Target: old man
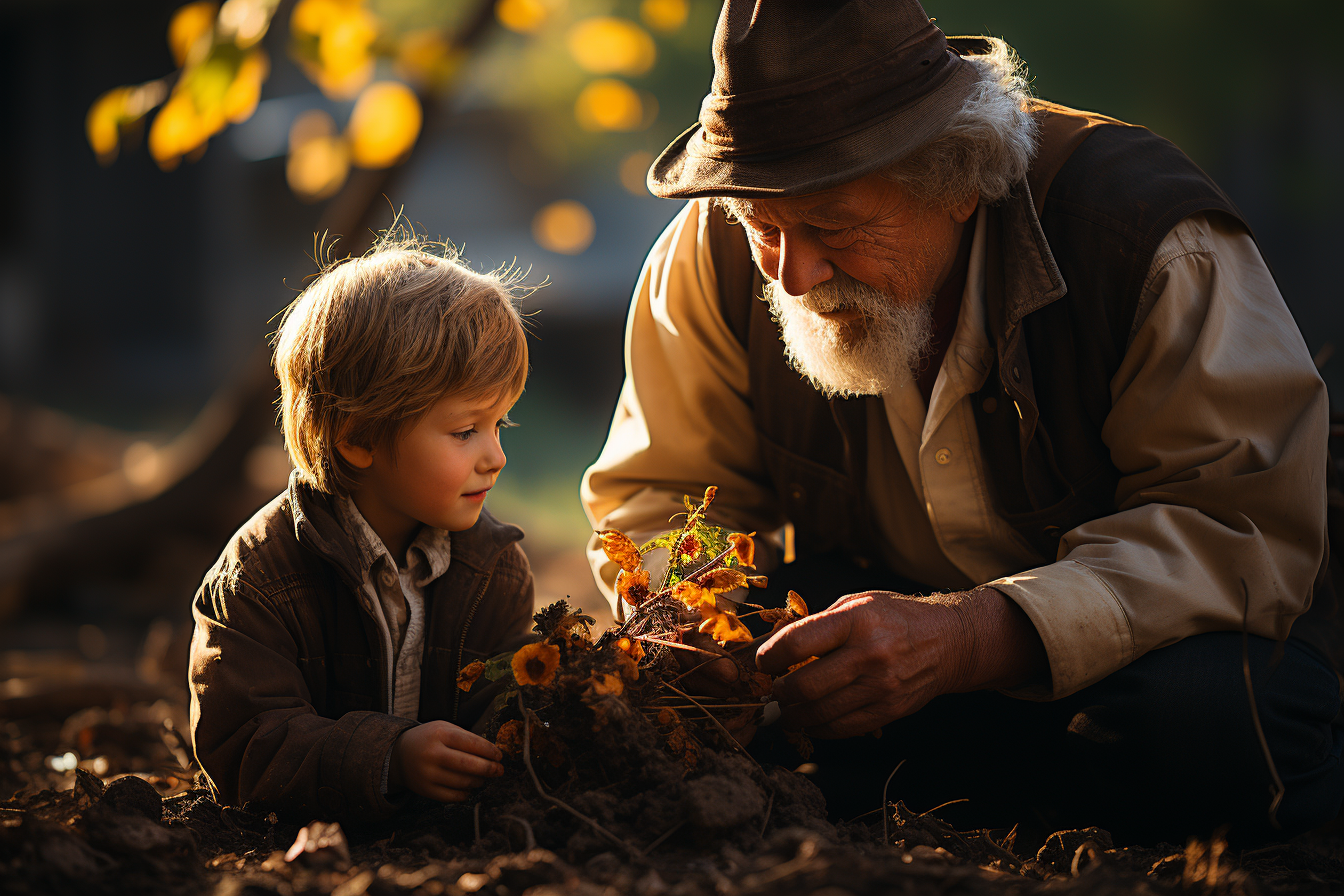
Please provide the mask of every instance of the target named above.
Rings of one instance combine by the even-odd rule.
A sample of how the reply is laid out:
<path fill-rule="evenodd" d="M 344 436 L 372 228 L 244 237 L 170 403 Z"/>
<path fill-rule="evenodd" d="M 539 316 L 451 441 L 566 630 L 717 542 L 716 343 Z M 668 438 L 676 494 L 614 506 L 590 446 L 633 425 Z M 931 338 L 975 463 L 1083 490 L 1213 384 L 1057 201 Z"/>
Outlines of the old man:
<path fill-rule="evenodd" d="M 1176 147 L 1144 129 L 1030 98 L 1022 66 L 1001 40 L 945 37 L 914 0 L 727 2 L 714 37 L 715 78 L 698 120 L 655 161 L 647 182 L 657 196 L 691 199 L 651 250 L 634 295 L 627 332 L 627 378 L 603 454 L 585 476 L 582 497 L 595 524 L 640 534 L 662 531 L 686 494 L 719 485 L 718 522 L 743 531 L 792 533 L 797 559 L 773 575 L 826 609 L 777 632 L 758 652 L 759 668 L 778 675 L 813 655 L 819 658 L 776 682 L 784 725 L 820 738 L 815 774 L 838 813 L 875 808 L 887 771 L 907 759 L 890 792 L 921 810 L 960 797 L 975 823 L 1007 825 L 1032 812 L 1045 823 L 1098 825 L 1136 836 L 1182 837 L 1226 824 L 1245 841 L 1294 833 L 1335 817 L 1344 794 L 1339 680 L 1333 668 L 1325 537 L 1328 404 L 1323 384 L 1245 221 L 1227 196 Z M 609 587 L 615 572 L 594 553 L 595 574 Z"/>

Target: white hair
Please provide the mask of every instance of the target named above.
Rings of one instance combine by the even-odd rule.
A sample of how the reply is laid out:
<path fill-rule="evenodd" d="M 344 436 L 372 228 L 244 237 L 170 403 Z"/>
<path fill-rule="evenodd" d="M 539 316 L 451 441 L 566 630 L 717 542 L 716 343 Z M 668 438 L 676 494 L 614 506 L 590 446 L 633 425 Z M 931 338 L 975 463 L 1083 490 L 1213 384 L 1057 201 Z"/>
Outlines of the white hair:
<path fill-rule="evenodd" d="M 1007 197 L 1014 185 L 1025 178 L 1037 146 L 1039 127 L 1030 113 L 1031 96 L 1025 65 L 1005 40 L 986 37 L 991 49 L 988 53 L 963 57 L 976 68 L 979 79 L 961 108 L 949 121 L 940 136 L 882 170 L 881 175 L 907 188 L 915 198 L 937 204 L 953 206 L 974 191 L 984 203 L 993 203 Z"/>

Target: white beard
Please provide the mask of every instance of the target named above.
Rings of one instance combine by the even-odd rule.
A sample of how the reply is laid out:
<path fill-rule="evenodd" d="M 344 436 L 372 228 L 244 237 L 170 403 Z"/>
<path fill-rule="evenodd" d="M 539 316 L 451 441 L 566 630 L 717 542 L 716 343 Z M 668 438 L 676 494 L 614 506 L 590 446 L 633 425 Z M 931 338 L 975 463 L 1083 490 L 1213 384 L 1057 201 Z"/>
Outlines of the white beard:
<path fill-rule="evenodd" d="M 773 317 L 780 324 L 788 363 L 827 397 L 840 396 L 878 395 L 896 388 L 927 354 L 933 337 L 933 297 L 917 303 L 905 303 L 836 269 L 832 277 L 800 297 L 790 296 L 774 281 L 766 281 L 765 292 Z M 841 309 L 861 311 L 864 319 L 853 326 L 819 317 L 817 313 Z"/>

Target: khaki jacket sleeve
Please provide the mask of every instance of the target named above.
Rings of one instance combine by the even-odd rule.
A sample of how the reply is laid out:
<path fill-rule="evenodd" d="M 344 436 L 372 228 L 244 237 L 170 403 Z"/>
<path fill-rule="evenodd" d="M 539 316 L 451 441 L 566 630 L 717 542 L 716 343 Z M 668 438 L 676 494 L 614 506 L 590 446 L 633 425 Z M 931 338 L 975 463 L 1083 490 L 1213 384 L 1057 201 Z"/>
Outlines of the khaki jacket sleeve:
<path fill-rule="evenodd" d="M 1308 607 L 1324 549 L 1327 394 L 1299 331 L 1250 235 L 1229 223 L 1199 215 L 1180 224 L 1162 244 L 1151 269 L 1128 350 L 1112 382 L 1113 406 L 1101 433 L 1122 476 L 1116 489 L 1117 513 L 1085 523 L 1064 535 L 1056 563 L 992 582 L 1026 610 L 1044 641 L 1051 664 L 1051 686 L 1017 693 L 1036 698 L 1058 698 L 1093 683 L 1149 651 L 1205 631 L 1242 631 L 1283 639 L 1294 619 Z"/>
<path fill-rule="evenodd" d="M 716 522 L 739 531 L 771 532 L 784 522 L 760 458 L 749 400 L 746 353 L 722 317 L 714 268 L 707 238 L 706 199 L 690 201 L 655 243 L 642 270 L 629 311 L 625 350 L 626 377 L 605 447 L 582 481 L 582 500 L 594 528 L 618 528 L 639 541 L 670 528 L 669 518 L 683 510 L 683 495 L 701 495 L 708 484 L 719 488 L 713 511 Z M 610 599 L 617 569 L 605 559 L 595 537 L 588 550 L 595 577 Z M 758 541 L 760 565 L 769 564 L 768 546 Z"/>
<path fill-rule="evenodd" d="M 416 722 L 377 712 L 350 712 L 335 720 L 317 714 L 298 664 L 298 652 L 284 601 L 270 601 L 244 581 L 211 575 L 199 591 L 192 607 L 195 624 L 188 677 L 191 690 L 190 722 L 196 756 L 219 802 L 265 812 L 274 811 L 292 820 L 375 820 L 389 817 L 397 808 L 381 793 L 386 759 L 397 737 Z"/>

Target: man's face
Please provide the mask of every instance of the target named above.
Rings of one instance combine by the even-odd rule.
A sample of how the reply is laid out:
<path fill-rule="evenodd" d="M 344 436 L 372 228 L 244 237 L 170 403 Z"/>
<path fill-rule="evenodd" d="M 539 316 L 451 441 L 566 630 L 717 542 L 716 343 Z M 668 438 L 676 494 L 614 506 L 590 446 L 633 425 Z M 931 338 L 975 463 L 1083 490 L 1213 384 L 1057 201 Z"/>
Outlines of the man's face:
<path fill-rule="evenodd" d="M 893 388 L 927 351 L 932 333 L 932 299 L 955 259 L 962 226 L 977 205 L 973 196 L 953 210 L 914 202 L 901 186 L 874 174 L 823 192 L 798 197 L 726 202 L 748 231 L 754 258 L 767 278 L 766 296 L 779 323 L 790 362 L 826 394 L 878 394 Z"/>

